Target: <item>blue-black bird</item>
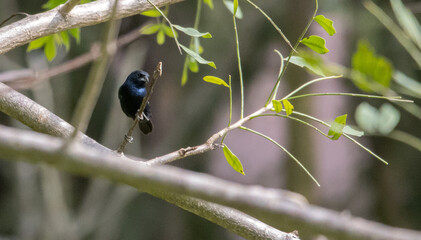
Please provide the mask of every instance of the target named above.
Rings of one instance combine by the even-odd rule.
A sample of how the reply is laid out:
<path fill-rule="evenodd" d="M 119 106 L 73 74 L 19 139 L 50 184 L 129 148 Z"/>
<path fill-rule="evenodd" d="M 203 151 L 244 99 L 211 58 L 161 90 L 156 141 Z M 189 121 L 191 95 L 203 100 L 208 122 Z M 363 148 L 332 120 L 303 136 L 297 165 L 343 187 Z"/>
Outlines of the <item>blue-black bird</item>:
<path fill-rule="evenodd" d="M 147 93 L 146 85 L 149 81 L 149 75 L 147 72 L 140 70 L 136 70 L 131 73 L 121 87 L 119 88 L 118 95 L 120 102 L 121 107 L 124 113 L 130 118 L 135 119 L 135 116 L 142 103 L 143 99 Z M 144 134 L 148 134 L 152 131 L 151 110 L 148 102 L 143 112 L 143 118 L 139 122 L 139 128 Z"/>

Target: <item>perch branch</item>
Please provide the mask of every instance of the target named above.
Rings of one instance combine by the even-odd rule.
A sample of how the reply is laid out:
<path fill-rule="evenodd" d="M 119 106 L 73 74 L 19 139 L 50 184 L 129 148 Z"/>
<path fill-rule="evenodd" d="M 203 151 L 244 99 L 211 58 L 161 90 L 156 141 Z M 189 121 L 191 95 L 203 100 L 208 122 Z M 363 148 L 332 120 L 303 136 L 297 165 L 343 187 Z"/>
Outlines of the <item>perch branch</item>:
<path fill-rule="evenodd" d="M 59 13 L 64 17 L 66 17 L 66 15 L 81 1 L 79 0 L 69 0 L 61 6 L 59 10 Z"/>

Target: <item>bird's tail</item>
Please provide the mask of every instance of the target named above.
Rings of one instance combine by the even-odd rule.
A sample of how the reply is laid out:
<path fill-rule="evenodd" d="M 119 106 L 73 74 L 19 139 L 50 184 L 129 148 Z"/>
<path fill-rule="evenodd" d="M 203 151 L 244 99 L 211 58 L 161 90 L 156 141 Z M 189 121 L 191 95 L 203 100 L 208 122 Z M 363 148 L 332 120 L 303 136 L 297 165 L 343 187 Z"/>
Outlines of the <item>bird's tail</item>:
<path fill-rule="evenodd" d="M 139 127 L 141 131 L 145 134 L 147 134 L 151 132 L 153 128 L 152 122 L 148 119 L 143 119 L 139 121 Z"/>

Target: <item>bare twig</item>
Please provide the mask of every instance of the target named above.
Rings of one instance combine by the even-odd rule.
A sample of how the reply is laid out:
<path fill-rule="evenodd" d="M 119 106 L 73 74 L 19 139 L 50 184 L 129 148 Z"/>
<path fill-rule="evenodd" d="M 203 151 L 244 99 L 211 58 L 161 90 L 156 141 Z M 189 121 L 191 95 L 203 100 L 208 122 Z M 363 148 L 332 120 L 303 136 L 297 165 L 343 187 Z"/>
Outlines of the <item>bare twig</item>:
<path fill-rule="evenodd" d="M 75 6 L 72 11 L 67 14 L 65 19 L 62 17 L 57 8 L 55 9 L 34 15 L 29 16 L 24 19 L 0 28 L 0 55 L 15 48 L 41 37 L 51 35 L 69 29 L 87 26 L 94 25 L 107 21 L 111 18 L 110 5 L 110 0 L 98 0 L 90 3 Z M 137 14 L 143 11 L 149 10 L 153 8 L 146 0 L 123 0 L 118 4 L 115 19 L 119 19 Z M 170 4 L 182 1 L 183 0 L 153 0 L 154 4 L 159 7 Z"/>
<path fill-rule="evenodd" d="M 22 16 L 22 15 L 26 17 L 30 16 L 29 14 L 22 12 L 17 12 L 19 13 L 15 13 L 11 15 L 11 16 L 4 20 L 0 23 L 0 27 L 10 20 L 11 19 L 16 16 Z"/>
<path fill-rule="evenodd" d="M 35 163 L 47 163 L 63 170 L 92 177 L 104 177 L 111 180 L 129 185 L 155 196 L 162 197 L 162 194 L 171 198 L 171 194 L 179 194 L 201 199 L 236 209 L 279 228 L 290 228 L 299 230 L 302 236 L 310 235 L 316 232 L 329 238 L 338 239 L 375 239 L 406 240 L 421 239 L 421 232 L 404 229 L 396 228 L 354 217 L 349 214 L 341 213 L 307 204 L 304 199 L 297 194 L 276 189 L 268 189 L 257 186 L 245 186 L 202 174 L 167 166 L 157 167 L 149 167 L 143 163 L 123 159 L 111 153 L 99 152 L 84 145 L 76 143 L 70 146 L 66 152 L 59 151 L 65 142 L 65 140 L 37 133 L 0 126 L 0 152 L 4 158 L 16 158 Z"/>
<path fill-rule="evenodd" d="M 162 73 L 162 62 L 159 62 L 154 71 L 151 80 L 150 84 L 148 84 L 147 89 L 147 93 L 145 97 L 143 98 L 142 103 L 135 116 L 135 118 L 128 132 L 125 136 L 116 153 L 123 154 L 125 147 L 127 143 L 131 142 L 132 136 L 134 129 L 137 125 L 140 119 L 140 118 L 144 118 L 142 114 L 144 110 L 153 91 L 153 87 L 154 87 L 158 79 L 161 77 Z"/>
<path fill-rule="evenodd" d="M 61 6 L 59 10 L 58 10 L 60 14 L 64 17 L 66 17 L 66 15 L 81 1 L 79 0 L 69 0 Z"/>
<path fill-rule="evenodd" d="M 32 87 L 32 86 L 50 78 L 56 76 L 72 71 L 81 67 L 99 58 L 101 55 L 99 43 L 94 43 L 91 47 L 90 51 L 50 69 L 44 69 L 40 70 L 30 69 L 13 70 L 0 73 L 0 81 L 10 86 L 15 89 L 24 89 Z M 116 45 L 118 49 L 119 48 L 128 44 L 132 42 L 141 36 L 143 36 L 139 30 L 145 25 L 142 26 L 120 37 L 119 37 L 117 41 L 113 41 L 108 44 L 108 48 L 111 48 Z"/>

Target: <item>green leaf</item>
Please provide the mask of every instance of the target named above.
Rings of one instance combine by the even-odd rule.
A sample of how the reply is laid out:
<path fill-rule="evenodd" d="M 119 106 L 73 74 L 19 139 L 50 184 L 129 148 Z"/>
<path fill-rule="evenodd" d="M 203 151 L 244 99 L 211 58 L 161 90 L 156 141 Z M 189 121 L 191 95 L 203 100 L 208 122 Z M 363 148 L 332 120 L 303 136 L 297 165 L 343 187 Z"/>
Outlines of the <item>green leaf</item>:
<path fill-rule="evenodd" d="M 285 99 L 286 100 L 282 100 L 282 103 L 284 106 L 286 113 L 287 116 L 291 115 L 293 111 L 294 107 L 289 101 Z"/>
<path fill-rule="evenodd" d="M 44 46 L 46 42 L 49 37 L 47 35 L 46 37 L 42 37 L 35 40 L 29 43 L 29 44 L 26 51 L 29 52 L 33 50 L 38 49 Z"/>
<path fill-rule="evenodd" d="M 161 16 L 160 12 L 155 9 L 150 10 L 146 11 L 145 11 L 139 14 L 146 16 L 151 17 L 159 17 Z"/>
<path fill-rule="evenodd" d="M 364 135 L 364 132 L 363 131 L 359 131 L 349 126 L 345 126 L 343 129 L 343 133 L 345 133 L 349 135 L 360 137 Z"/>
<path fill-rule="evenodd" d="M 233 9 L 234 15 L 236 15 L 238 7 L 238 0 L 233 0 Z"/>
<path fill-rule="evenodd" d="M 326 76 L 327 76 L 324 72 L 322 65 L 323 64 L 321 58 L 319 61 L 314 59 L 299 57 L 301 56 L 292 56 L 290 60 L 290 62 L 294 64 L 303 68 L 307 68 L 308 69 L 313 73 L 317 75 L 325 77 Z"/>
<path fill-rule="evenodd" d="M 50 62 L 55 58 L 56 54 L 56 46 L 53 37 L 49 36 L 49 38 L 46 42 L 45 44 L 44 51 L 45 55 Z"/>
<path fill-rule="evenodd" d="M 163 24 L 162 25 L 163 29 L 165 33 L 165 35 L 167 35 L 169 37 L 174 38 L 174 34 L 171 28 L 172 27 L 167 26 L 169 25 Z M 178 37 L 177 34 L 177 33 L 178 32 L 174 31 L 176 36 Z"/>
<path fill-rule="evenodd" d="M 69 38 L 68 33 L 67 31 L 62 31 L 64 32 L 60 32 L 60 34 L 61 40 L 64 45 L 66 49 L 66 51 L 69 51 L 70 47 L 70 42 Z"/>
<path fill-rule="evenodd" d="M 141 28 L 140 32 L 143 34 L 148 35 L 154 34 L 160 30 L 162 25 L 160 24 L 149 24 Z"/>
<path fill-rule="evenodd" d="M 216 67 L 213 61 L 208 61 L 202 58 L 200 55 L 188 48 L 183 45 L 180 44 L 181 48 L 189 55 L 195 59 L 195 60 L 201 64 L 206 64 L 216 69 Z"/>
<path fill-rule="evenodd" d="M 382 85 L 386 87 L 390 87 L 390 83 L 393 73 L 393 69 L 392 65 L 389 60 L 381 56 L 376 56 L 375 52 L 369 43 L 365 41 L 359 41 L 357 50 L 352 57 L 352 69 L 359 73 L 354 73 L 351 77 L 355 85 L 364 91 L 368 92 L 372 92 L 373 81 Z"/>
<path fill-rule="evenodd" d="M 213 76 L 207 76 L 203 77 L 203 80 L 207 82 L 219 85 L 222 85 L 226 87 L 230 87 L 229 86 L 225 81 L 220 78 Z"/>
<path fill-rule="evenodd" d="M 157 42 L 159 45 L 163 45 L 165 42 L 165 34 L 163 29 L 160 29 L 158 33 L 157 34 Z"/>
<path fill-rule="evenodd" d="M 389 103 L 385 103 L 380 107 L 379 112 L 378 126 L 378 130 L 381 134 L 386 135 L 393 131 L 398 124 L 401 116 L 399 111 Z"/>
<path fill-rule="evenodd" d="M 198 62 L 193 59 L 190 59 L 189 62 L 189 70 L 192 72 L 197 73 L 199 70 L 199 66 Z"/>
<path fill-rule="evenodd" d="M 324 54 L 330 51 L 325 47 L 325 41 L 322 37 L 314 35 L 312 35 L 307 38 L 301 39 L 303 40 L 299 41 L 314 51 L 321 54 Z"/>
<path fill-rule="evenodd" d="M 223 151 L 225 157 L 227 161 L 232 167 L 234 170 L 244 175 L 245 175 L 244 170 L 243 172 L 243 167 L 240 161 L 236 155 L 224 144 Z"/>
<path fill-rule="evenodd" d="M 214 7 L 213 2 L 213 0 L 204 0 L 204 3 L 208 5 L 211 10 L 212 8 L 212 11 Z"/>
<path fill-rule="evenodd" d="M 330 138 L 333 140 L 338 140 L 341 135 L 342 135 L 344 127 L 345 127 L 346 123 L 347 114 L 343 114 L 345 115 L 338 116 L 331 125 L 331 126 L 328 133 L 329 136 L 333 136 Z"/>
<path fill-rule="evenodd" d="M 209 32 L 203 33 L 200 32 L 193 28 L 185 28 L 178 25 L 173 25 L 173 27 L 180 31 L 181 31 L 190 36 L 195 37 L 212 38 L 212 36 Z"/>
<path fill-rule="evenodd" d="M 68 30 L 71 35 L 76 39 L 77 44 L 81 43 L 80 42 L 80 28 L 76 28 Z"/>
<path fill-rule="evenodd" d="M 274 109 L 277 113 L 280 113 L 283 109 L 283 107 L 280 100 L 272 100 L 272 102 Z"/>
<path fill-rule="evenodd" d="M 228 10 L 237 18 L 242 20 L 243 14 L 240 7 L 237 5 L 236 11 L 234 15 L 234 2 L 233 1 L 225 0 L 223 1 Z"/>
<path fill-rule="evenodd" d="M 319 15 L 314 18 L 314 20 L 331 36 L 333 36 L 336 32 L 335 28 L 333 26 L 333 21 L 327 18 L 323 15 Z"/>

